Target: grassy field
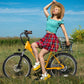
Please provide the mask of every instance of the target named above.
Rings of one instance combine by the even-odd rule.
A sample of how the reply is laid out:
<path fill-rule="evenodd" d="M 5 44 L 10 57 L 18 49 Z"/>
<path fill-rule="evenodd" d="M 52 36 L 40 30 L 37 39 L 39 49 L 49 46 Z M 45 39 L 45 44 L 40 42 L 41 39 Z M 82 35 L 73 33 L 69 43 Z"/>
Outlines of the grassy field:
<path fill-rule="evenodd" d="M 2 65 L 4 61 L 6 58 L 7 57 L 15 52 L 17 52 L 18 49 L 24 49 L 24 47 L 21 43 L 17 43 L 17 41 L 14 41 L 16 42 L 12 44 L 11 42 L 11 45 L 7 44 L 4 44 L 6 43 L 0 41 L 0 84 L 84 84 L 84 44 L 82 43 L 74 43 L 73 46 L 73 54 L 72 54 L 76 60 L 77 62 L 77 68 L 78 66 L 77 72 L 75 76 L 71 76 L 70 78 L 70 76 L 66 78 L 65 78 L 61 76 L 53 77 L 45 81 L 37 80 L 39 81 L 34 80 L 35 76 L 32 75 L 31 78 L 27 77 L 28 78 L 23 78 L 15 79 L 17 78 L 13 79 L 9 79 L 5 77 L 2 71 Z M 32 56 L 30 52 L 28 51 L 26 51 L 25 54 L 32 60 L 32 64 L 34 64 L 35 60 Z M 30 42 L 33 43 L 31 42 L 36 41 L 36 39 L 34 39 Z M 40 52 L 40 49 L 37 50 Z M 33 71 L 30 73 L 34 73 Z"/>

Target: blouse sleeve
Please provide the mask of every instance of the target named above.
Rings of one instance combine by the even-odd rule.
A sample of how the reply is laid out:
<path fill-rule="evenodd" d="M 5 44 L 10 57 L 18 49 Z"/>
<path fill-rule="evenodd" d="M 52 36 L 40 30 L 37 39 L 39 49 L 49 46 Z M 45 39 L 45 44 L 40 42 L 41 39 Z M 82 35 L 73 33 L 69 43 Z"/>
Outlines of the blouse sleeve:
<path fill-rule="evenodd" d="M 51 15 L 50 14 L 47 18 L 47 20 L 50 19 Z"/>
<path fill-rule="evenodd" d="M 64 24 L 64 20 L 61 20 L 59 24 L 59 25 Z"/>

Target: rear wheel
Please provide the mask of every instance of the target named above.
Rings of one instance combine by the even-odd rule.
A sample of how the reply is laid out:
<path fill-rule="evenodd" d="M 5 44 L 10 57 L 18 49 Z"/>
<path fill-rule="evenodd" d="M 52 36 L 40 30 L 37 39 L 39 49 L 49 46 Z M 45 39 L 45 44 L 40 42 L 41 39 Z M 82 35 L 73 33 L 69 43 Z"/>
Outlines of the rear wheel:
<path fill-rule="evenodd" d="M 29 75 L 31 71 L 31 63 L 28 57 L 24 55 L 21 57 L 21 53 L 16 53 L 18 54 L 14 54 L 10 56 L 4 61 L 3 66 L 3 72 L 6 77 L 12 78 L 21 77 L 25 77 L 29 76 Z M 22 58 L 22 60 L 20 59 Z M 21 62 L 19 61 L 21 60 Z M 20 62 L 20 65 L 19 63 Z"/>
<path fill-rule="evenodd" d="M 51 70 L 50 71 L 53 76 L 57 76 L 64 75 L 62 76 L 66 77 L 70 75 L 75 75 L 77 70 L 77 65 L 76 61 L 73 57 L 73 56 L 67 53 L 59 53 L 54 56 L 61 62 L 62 65 L 63 63 L 64 67 L 64 68 L 60 70 L 53 69 Z M 50 67 L 61 67 L 58 63 L 54 57 L 51 58 Z"/>

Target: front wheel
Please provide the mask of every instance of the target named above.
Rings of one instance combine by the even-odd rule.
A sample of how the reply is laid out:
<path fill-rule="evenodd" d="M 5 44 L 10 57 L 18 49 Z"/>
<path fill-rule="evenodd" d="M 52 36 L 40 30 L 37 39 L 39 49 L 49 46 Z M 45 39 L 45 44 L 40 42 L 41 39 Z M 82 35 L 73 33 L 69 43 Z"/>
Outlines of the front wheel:
<path fill-rule="evenodd" d="M 59 53 L 54 56 L 60 61 L 60 63 L 64 65 L 64 68 L 60 70 L 53 69 L 50 71 L 53 76 L 61 76 L 59 75 L 66 77 L 70 75 L 75 75 L 77 70 L 77 63 L 73 56 L 67 53 Z M 61 67 L 58 63 L 54 57 L 52 57 L 50 63 L 50 67 Z"/>
<path fill-rule="evenodd" d="M 21 57 L 21 53 L 17 53 L 12 55 L 8 57 L 7 57 L 3 64 L 3 72 L 6 77 L 11 78 L 24 77 L 30 76 L 29 75 L 31 71 L 31 63 L 28 57 L 24 55 L 22 56 Z"/>

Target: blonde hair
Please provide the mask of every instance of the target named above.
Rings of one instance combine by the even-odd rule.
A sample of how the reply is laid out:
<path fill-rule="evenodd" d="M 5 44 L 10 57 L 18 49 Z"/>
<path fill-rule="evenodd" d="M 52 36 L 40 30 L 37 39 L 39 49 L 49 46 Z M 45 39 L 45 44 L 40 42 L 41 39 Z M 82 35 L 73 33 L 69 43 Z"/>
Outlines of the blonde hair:
<path fill-rule="evenodd" d="M 57 14 L 57 18 L 60 19 L 61 17 L 62 10 L 60 6 L 58 5 L 57 5 L 53 8 L 58 7 L 60 12 Z M 54 15 L 52 12 L 52 19 Z"/>

